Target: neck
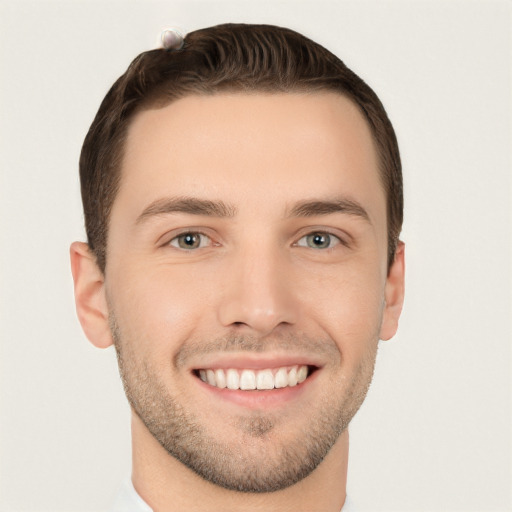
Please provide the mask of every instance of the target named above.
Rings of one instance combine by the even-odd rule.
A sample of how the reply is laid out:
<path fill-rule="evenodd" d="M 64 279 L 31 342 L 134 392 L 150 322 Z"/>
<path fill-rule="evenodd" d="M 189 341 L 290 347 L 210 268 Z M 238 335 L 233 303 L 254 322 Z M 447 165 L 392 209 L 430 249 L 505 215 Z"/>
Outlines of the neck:
<path fill-rule="evenodd" d="M 170 510 L 186 510 L 190 512 L 205 512 L 222 510 L 226 512 L 243 510 L 247 512 L 254 512 L 263 510 L 305 512 L 316 510 L 339 512 L 345 502 L 348 458 L 348 430 L 343 433 L 323 461 L 310 475 L 294 485 L 283 490 L 270 493 L 252 494 L 227 490 L 204 480 L 169 454 L 152 436 L 136 414 L 132 413 L 132 439 L 133 459 L 132 478 L 135 489 L 155 512 L 166 512 Z"/>

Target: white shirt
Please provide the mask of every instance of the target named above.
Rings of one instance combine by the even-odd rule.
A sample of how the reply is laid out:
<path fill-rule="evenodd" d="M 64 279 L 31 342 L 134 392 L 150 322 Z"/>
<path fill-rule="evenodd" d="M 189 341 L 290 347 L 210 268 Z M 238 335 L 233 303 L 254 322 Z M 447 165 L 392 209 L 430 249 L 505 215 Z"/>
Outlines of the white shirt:
<path fill-rule="evenodd" d="M 153 512 L 149 506 L 139 495 L 136 491 L 130 478 L 124 482 L 120 490 L 111 512 Z M 357 512 L 348 496 L 347 496 L 341 512 Z"/>
<path fill-rule="evenodd" d="M 110 512 L 153 512 L 149 506 L 139 495 L 136 491 L 132 483 L 131 479 L 127 479 L 122 485 L 112 508 Z"/>

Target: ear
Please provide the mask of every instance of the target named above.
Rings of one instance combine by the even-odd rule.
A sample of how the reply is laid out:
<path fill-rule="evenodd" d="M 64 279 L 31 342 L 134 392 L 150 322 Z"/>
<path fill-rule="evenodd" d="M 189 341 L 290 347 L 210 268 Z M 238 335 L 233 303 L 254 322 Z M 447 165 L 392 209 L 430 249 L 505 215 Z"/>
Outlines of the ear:
<path fill-rule="evenodd" d="M 380 339 L 384 340 L 388 340 L 394 336 L 397 330 L 399 318 L 402 310 L 404 295 L 405 263 L 405 244 L 399 241 L 395 254 L 395 257 L 388 274 L 385 287 L 385 301 L 382 324 L 380 334 Z"/>
<path fill-rule="evenodd" d="M 92 344 L 99 348 L 106 348 L 113 343 L 109 325 L 108 307 L 105 293 L 104 276 L 97 265 L 95 257 L 86 243 L 74 242 L 70 248 L 71 267 L 74 283 L 74 290 L 77 315 L 85 334 Z"/>

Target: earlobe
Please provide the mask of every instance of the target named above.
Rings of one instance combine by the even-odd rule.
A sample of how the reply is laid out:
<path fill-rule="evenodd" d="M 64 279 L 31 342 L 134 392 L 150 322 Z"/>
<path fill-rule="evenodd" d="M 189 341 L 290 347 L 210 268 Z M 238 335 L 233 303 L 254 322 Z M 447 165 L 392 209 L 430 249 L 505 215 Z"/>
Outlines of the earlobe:
<path fill-rule="evenodd" d="M 384 340 L 388 340 L 394 336 L 397 330 L 399 318 L 401 313 L 403 304 L 405 287 L 405 244 L 399 241 L 395 254 L 395 258 L 387 276 L 385 290 L 385 302 L 380 335 L 380 339 Z"/>
<path fill-rule="evenodd" d="M 71 267 L 74 283 L 74 290 L 77 315 L 85 334 L 92 344 L 99 348 L 106 348 L 113 343 L 109 325 L 108 312 L 108 307 L 105 293 L 104 276 L 96 263 L 96 259 L 85 242 L 74 242 L 70 248 Z"/>

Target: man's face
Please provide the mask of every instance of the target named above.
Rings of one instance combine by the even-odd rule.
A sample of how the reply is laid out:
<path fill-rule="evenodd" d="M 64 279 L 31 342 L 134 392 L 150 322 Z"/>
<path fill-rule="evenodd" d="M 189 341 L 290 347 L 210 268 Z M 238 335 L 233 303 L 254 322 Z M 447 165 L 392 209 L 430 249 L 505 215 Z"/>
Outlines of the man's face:
<path fill-rule="evenodd" d="M 328 94 L 239 94 L 184 98 L 164 108 L 139 113 L 130 128 L 123 162 L 120 188 L 111 212 L 105 282 L 111 325 L 127 395 L 136 414 L 165 449 L 204 478 L 227 488 L 260 493 L 288 487 L 310 473 L 323 459 L 362 403 L 371 379 L 385 307 L 384 299 L 387 280 L 386 205 L 370 131 L 358 109 L 342 95 Z"/>

